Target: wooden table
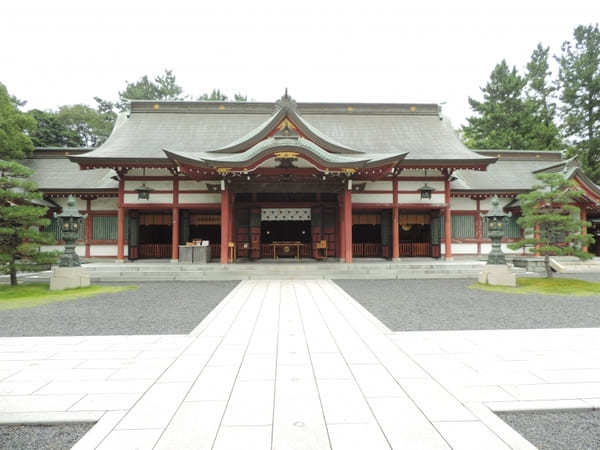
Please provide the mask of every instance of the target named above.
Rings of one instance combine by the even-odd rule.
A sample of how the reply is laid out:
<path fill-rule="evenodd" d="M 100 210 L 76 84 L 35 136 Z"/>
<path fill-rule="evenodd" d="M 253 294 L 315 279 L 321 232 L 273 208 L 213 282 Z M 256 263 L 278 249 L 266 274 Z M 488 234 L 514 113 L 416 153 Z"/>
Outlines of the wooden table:
<path fill-rule="evenodd" d="M 300 242 L 293 241 L 295 242 L 274 242 L 270 244 L 273 248 L 273 253 L 274 255 L 273 259 L 276 260 L 278 259 L 277 250 L 278 247 L 296 247 L 296 259 L 300 261 L 300 249 L 303 244 Z"/>

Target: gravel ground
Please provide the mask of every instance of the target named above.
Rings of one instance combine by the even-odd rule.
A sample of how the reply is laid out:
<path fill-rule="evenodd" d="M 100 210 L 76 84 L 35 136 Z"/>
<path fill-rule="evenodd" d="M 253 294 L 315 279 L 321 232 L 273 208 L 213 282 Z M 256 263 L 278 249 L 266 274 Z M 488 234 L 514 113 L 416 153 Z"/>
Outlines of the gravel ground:
<path fill-rule="evenodd" d="M 510 425 L 534 445 L 542 450 L 587 450 L 600 448 L 600 410 L 584 410 L 580 411 L 548 411 L 497 413 L 497 415 Z"/>
<path fill-rule="evenodd" d="M 56 302 L 35 307 L 0 311 L 0 336 L 71 336 L 104 335 L 161 334 L 188 334 L 238 283 L 232 280 L 221 282 L 177 282 L 139 283 L 137 289 L 68 301 Z"/>
<path fill-rule="evenodd" d="M 421 280 L 336 280 L 340 286 L 393 331 L 458 330 L 490 329 L 567 328 L 600 327 L 600 296 L 590 297 L 570 297 L 550 295 L 529 295 L 497 293 L 467 288 L 477 280 L 469 279 L 423 279 Z M 600 281 L 600 274 L 573 275 L 569 273 L 568 277 L 586 279 L 590 281 Z"/>
<path fill-rule="evenodd" d="M 46 425 L 4 425 L 0 426 L 0 450 L 45 450 L 49 449 L 56 450 L 69 450 L 95 423 L 72 423 L 70 424 Z"/>

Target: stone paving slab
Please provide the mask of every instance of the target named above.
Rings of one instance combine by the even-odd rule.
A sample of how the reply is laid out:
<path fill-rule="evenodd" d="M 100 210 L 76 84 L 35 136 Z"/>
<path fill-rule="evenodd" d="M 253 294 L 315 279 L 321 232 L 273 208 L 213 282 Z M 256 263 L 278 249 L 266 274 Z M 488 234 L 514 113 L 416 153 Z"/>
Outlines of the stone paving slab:
<path fill-rule="evenodd" d="M 242 281 L 189 335 L 112 336 L 0 338 L 0 423 L 78 421 L 91 416 L 97 423 L 74 448 L 78 449 L 111 448 L 289 449 L 424 448 L 430 449 L 533 448 L 528 442 L 493 414 L 494 410 L 589 408 L 600 403 L 600 329 L 492 330 L 393 333 L 337 285 L 327 280 L 275 281 Z"/>

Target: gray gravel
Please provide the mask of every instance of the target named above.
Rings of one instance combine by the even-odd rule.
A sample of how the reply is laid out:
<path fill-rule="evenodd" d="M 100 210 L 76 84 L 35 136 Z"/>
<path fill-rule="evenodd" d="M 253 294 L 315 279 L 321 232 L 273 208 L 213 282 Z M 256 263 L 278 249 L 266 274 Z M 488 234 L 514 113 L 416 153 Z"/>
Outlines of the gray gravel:
<path fill-rule="evenodd" d="M 8 310 L 0 310 L 0 336 L 70 336 L 103 335 L 164 334 L 187 334 L 239 283 L 231 280 L 218 282 L 177 282 L 139 283 L 137 289 L 60 302 L 56 302 L 31 308 Z"/>
<path fill-rule="evenodd" d="M 497 415 L 510 425 L 534 445 L 542 450 L 587 450 L 600 448 L 600 410 L 580 410 L 578 411 L 545 411 L 497 413 Z"/>
<path fill-rule="evenodd" d="M 600 327 L 600 296 L 590 297 L 571 297 L 551 295 L 526 295 L 491 292 L 467 288 L 477 280 L 469 279 L 424 279 L 420 280 L 336 280 L 338 284 L 393 331 L 446 330 L 503 329 L 555 328 Z M 600 274 L 580 276 L 591 281 L 600 281 Z"/>
<path fill-rule="evenodd" d="M 93 423 L 69 423 L 71 424 L 41 425 L 4 425 L 0 426 L 0 450 L 64 450 L 71 449 L 74 444 L 95 424 Z"/>

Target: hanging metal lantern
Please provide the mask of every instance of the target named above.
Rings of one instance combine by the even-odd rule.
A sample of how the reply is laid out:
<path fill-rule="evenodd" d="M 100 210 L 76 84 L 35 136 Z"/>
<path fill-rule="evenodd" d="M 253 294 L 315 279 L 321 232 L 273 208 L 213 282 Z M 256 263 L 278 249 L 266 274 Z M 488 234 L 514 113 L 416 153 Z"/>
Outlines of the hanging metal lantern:
<path fill-rule="evenodd" d="M 424 186 L 423 186 L 418 189 L 420 192 L 420 198 L 423 199 L 431 199 L 432 197 L 432 193 L 435 189 L 429 186 L 425 182 Z"/>
<path fill-rule="evenodd" d="M 136 189 L 136 191 L 138 194 L 138 199 L 145 199 L 145 200 L 149 199 L 150 195 L 150 194 L 154 189 L 151 188 L 147 186 L 146 186 L 144 182 L 141 186 Z"/>

